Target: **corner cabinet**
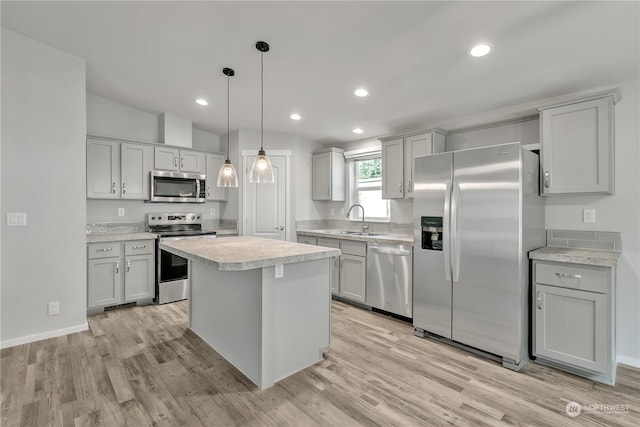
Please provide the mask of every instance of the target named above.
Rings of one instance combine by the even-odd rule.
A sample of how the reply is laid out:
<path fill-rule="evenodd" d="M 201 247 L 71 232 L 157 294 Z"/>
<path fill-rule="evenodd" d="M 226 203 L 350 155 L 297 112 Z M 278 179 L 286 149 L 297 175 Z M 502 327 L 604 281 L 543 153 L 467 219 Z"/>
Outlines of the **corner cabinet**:
<path fill-rule="evenodd" d="M 149 174 L 153 167 L 153 147 L 147 145 L 121 142 L 112 140 L 87 138 L 87 198 L 94 199 L 126 199 L 145 200 L 149 198 Z"/>
<path fill-rule="evenodd" d="M 312 200 L 317 201 L 345 201 L 346 195 L 346 188 L 345 165 L 344 150 L 336 148 L 332 148 L 312 154 Z"/>
<path fill-rule="evenodd" d="M 541 164 L 542 195 L 565 194 L 614 194 L 614 105 L 620 98 L 619 91 L 613 91 L 574 101 L 570 103 L 557 104 L 538 108 L 540 112 Z"/>
<path fill-rule="evenodd" d="M 614 267 L 534 260 L 533 265 L 533 354 L 539 362 L 608 384 L 614 384 L 616 368 L 615 345 L 615 271 Z"/>
<path fill-rule="evenodd" d="M 94 310 L 130 302 L 149 301 L 155 297 L 155 243 L 152 239 L 122 242 L 96 243 L 88 244 L 88 293 L 87 306 L 89 310 Z"/>
<path fill-rule="evenodd" d="M 417 134 L 382 141 L 382 199 L 390 199 L 413 198 L 414 175 L 413 164 L 416 157 L 438 153 L 445 151 L 445 136 L 443 132 L 434 130 Z"/>

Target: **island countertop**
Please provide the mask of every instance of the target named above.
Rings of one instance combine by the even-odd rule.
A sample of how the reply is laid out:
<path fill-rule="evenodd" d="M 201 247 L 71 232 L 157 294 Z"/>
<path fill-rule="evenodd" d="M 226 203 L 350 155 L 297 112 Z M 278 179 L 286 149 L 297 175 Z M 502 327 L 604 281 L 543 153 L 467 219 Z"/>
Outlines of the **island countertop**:
<path fill-rule="evenodd" d="M 219 270 L 236 271 L 241 271 L 273 266 L 277 264 L 289 264 L 339 256 L 341 251 L 336 249 L 302 244 L 286 241 L 247 236 L 229 237 L 217 239 L 189 239 L 160 242 L 159 248 L 196 262 L 218 266 Z"/>

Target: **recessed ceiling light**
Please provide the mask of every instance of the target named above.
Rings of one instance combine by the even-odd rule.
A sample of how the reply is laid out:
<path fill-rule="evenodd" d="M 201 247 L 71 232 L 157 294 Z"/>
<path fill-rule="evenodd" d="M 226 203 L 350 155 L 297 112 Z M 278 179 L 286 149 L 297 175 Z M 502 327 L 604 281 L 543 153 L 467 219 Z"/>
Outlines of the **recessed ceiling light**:
<path fill-rule="evenodd" d="M 352 132 L 358 134 L 362 134 L 364 132 L 363 129 L 359 128 L 354 128 Z"/>
<path fill-rule="evenodd" d="M 359 97 L 365 97 L 368 95 L 368 91 L 367 90 L 363 88 L 358 88 L 360 89 L 355 90 L 354 94 Z"/>
<path fill-rule="evenodd" d="M 208 104 L 208 103 L 205 99 L 201 98 L 197 98 L 195 102 L 200 105 L 203 106 L 207 106 Z"/>
<path fill-rule="evenodd" d="M 290 118 L 293 120 L 300 120 L 301 118 L 300 114 L 294 113 L 290 115 Z"/>
<path fill-rule="evenodd" d="M 481 43 L 472 47 L 469 51 L 469 55 L 473 56 L 474 57 L 481 57 L 487 55 L 492 50 L 492 46 L 486 43 Z"/>

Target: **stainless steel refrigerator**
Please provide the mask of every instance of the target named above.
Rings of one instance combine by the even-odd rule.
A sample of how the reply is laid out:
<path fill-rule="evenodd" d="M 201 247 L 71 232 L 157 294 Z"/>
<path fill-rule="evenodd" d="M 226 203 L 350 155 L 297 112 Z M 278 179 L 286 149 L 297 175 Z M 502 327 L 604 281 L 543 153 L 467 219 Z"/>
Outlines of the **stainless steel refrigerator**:
<path fill-rule="evenodd" d="M 529 268 L 528 251 L 545 245 L 544 205 L 539 193 L 539 163 L 537 154 L 522 148 L 518 142 L 420 157 L 415 159 L 414 226 L 415 238 L 413 272 L 414 283 L 413 320 L 415 334 L 419 336 L 429 335 L 500 360 L 505 367 L 518 370 L 528 362 L 529 330 Z"/>

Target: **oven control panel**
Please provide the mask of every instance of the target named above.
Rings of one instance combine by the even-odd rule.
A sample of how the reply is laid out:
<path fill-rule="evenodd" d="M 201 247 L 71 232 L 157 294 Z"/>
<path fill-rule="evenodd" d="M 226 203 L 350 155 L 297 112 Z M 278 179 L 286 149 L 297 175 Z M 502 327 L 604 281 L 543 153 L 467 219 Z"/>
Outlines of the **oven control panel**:
<path fill-rule="evenodd" d="M 189 213 L 149 213 L 147 218 L 149 227 L 157 226 L 172 225 L 181 225 L 202 224 L 202 214 L 191 212 Z"/>

